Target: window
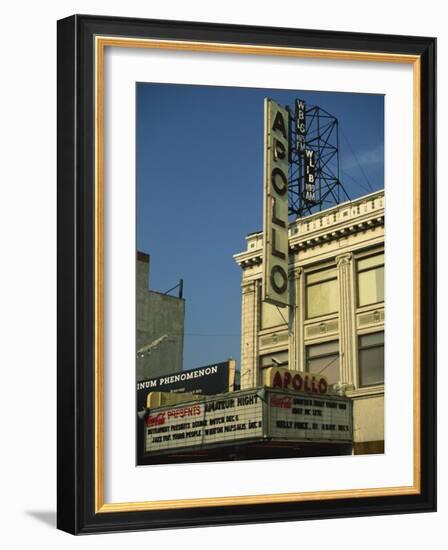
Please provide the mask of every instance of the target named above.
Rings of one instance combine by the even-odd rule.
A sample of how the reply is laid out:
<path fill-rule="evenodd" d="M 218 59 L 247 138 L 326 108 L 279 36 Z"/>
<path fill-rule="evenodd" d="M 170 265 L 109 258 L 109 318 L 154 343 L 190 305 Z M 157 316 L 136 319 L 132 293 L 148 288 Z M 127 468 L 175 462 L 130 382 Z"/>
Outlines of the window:
<path fill-rule="evenodd" d="M 337 272 L 336 268 L 332 268 L 308 274 L 306 281 L 306 298 L 307 318 L 311 318 L 325 315 L 337 312 L 339 304 L 339 296 L 338 289 Z"/>
<path fill-rule="evenodd" d="M 384 332 L 378 332 L 376 333 L 359 336 L 358 342 L 359 346 L 359 383 L 361 387 L 382 384 L 384 383 Z"/>
<path fill-rule="evenodd" d="M 329 384 L 336 384 L 340 379 L 339 366 L 340 368 L 339 345 L 338 340 L 329 342 L 307 346 L 306 351 L 307 372 L 325 376 Z"/>
<path fill-rule="evenodd" d="M 267 302 L 260 300 L 261 308 L 261 330 L 270 328 L 275 327 L 288 328 L 288 308 L 281 308 Z"/>
<path fill-rule="evenodd" d="M 265 355 L 260 356 L 260 382 L 263 386 L 266 381 L 266 372 L 267 368 L 271 367 L 280 366 L 288 369 L 288 350 L 287 350 L 273 352 Z"/>
<path fill-rule="evenodd" d="M 384 301 L 384 254 L 379 254 L 371 257 L 359 259 L 357 263 L 358 277 L 358 306 L 364 306 L 378 303 Z"/>
<path fill-rule="evenodd" d="M 262 368 L 267 367 L 277 366 L 288 367 L 288 349 L 283 351 L 279 351 L 260 356 L 260 365 Z"/>

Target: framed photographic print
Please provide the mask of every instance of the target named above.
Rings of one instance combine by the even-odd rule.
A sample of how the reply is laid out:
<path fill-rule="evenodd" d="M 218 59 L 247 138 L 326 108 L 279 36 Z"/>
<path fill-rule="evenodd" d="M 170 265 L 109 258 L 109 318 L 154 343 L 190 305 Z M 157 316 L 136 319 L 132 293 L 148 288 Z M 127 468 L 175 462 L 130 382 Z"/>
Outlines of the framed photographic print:
<path fill-rule="evenodd" d="M 58 21 L 58 528 L 74 534 L 431 511 L 436 510 L 435 376 L 435 39 L 91 16 L 80 15 Z"/>

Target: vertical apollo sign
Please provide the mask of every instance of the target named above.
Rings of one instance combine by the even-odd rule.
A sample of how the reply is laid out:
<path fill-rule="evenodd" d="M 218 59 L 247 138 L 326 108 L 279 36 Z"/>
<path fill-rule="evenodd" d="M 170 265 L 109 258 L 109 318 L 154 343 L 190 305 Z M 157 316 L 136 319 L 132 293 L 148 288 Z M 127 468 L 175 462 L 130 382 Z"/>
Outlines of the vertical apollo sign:
<path fill-rule="evenodd" d="M 288 166 L 289 148 L 288 131 L 289 125 L 288 112 L 273 101 L 266 98 L 264 105 L 265 124 L 264 135 L 264 220 L 263 243 L 264 250 L 263 259 L 263 300 L 281 307 L 288 306 Z"/>

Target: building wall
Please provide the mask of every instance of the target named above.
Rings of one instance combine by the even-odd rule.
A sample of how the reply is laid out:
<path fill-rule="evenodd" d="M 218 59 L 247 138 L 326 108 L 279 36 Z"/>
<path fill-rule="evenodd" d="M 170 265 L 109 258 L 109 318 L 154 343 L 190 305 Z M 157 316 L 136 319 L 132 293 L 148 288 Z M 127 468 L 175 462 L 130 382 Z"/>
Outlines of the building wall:
<path fill-rule="evenodd" d="M 154 345 L 142 357 L 137 353 L 137 381 L 143 380 L 165 374 L 182 371 L 185 306 L 185 300 L 176 297 L 159 293 L 148 289 L 150 260 L 148 255 L 138 252 L 137 257 L 136 288 L 136 352 L 147 346 Z"/>
<path fill-rule="evenodd" d="M 320 368 L 354 400 L 354 429 L 355 452 L 379 452 L 384 442 L 384 380 L 381 376 L 380 358 L 385 356 L 380 339 L 384 329 L 384 299 L 381 293 L 384 286 L 381 259 L 384 252 L 384 191 L 379 191 L 298 220 L 289 226 L 289 278 L 290 308 L 278 308 L 261 301 L 262 256 L 262 232 L 247 236 L 247 250 L 236 255 L 235 259 L 242 269 L 242 328 L 241 387 L 245 389 L 263 383 L 263 368 L 280 363 L 288 368 L 301 371 Z"/>

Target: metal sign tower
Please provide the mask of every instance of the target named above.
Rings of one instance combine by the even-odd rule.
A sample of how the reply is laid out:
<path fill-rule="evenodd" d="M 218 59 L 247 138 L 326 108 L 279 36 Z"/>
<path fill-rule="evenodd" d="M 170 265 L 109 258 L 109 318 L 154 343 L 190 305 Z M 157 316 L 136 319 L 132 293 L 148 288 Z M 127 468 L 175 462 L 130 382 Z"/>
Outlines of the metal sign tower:
<path fill-rule="evenodd" d="M 289 203 L 289 216 L 302 217 L 351 199 L 340 180 L 339 169 L 339 135 L 337 118 L 318 106 L 307 108 L 305 101 L 296 98 L 294 109 L 288 108 L 290 125 L 289 130 L 290 141 L 289 152 L 289 174 L 288 181 Z"/>

